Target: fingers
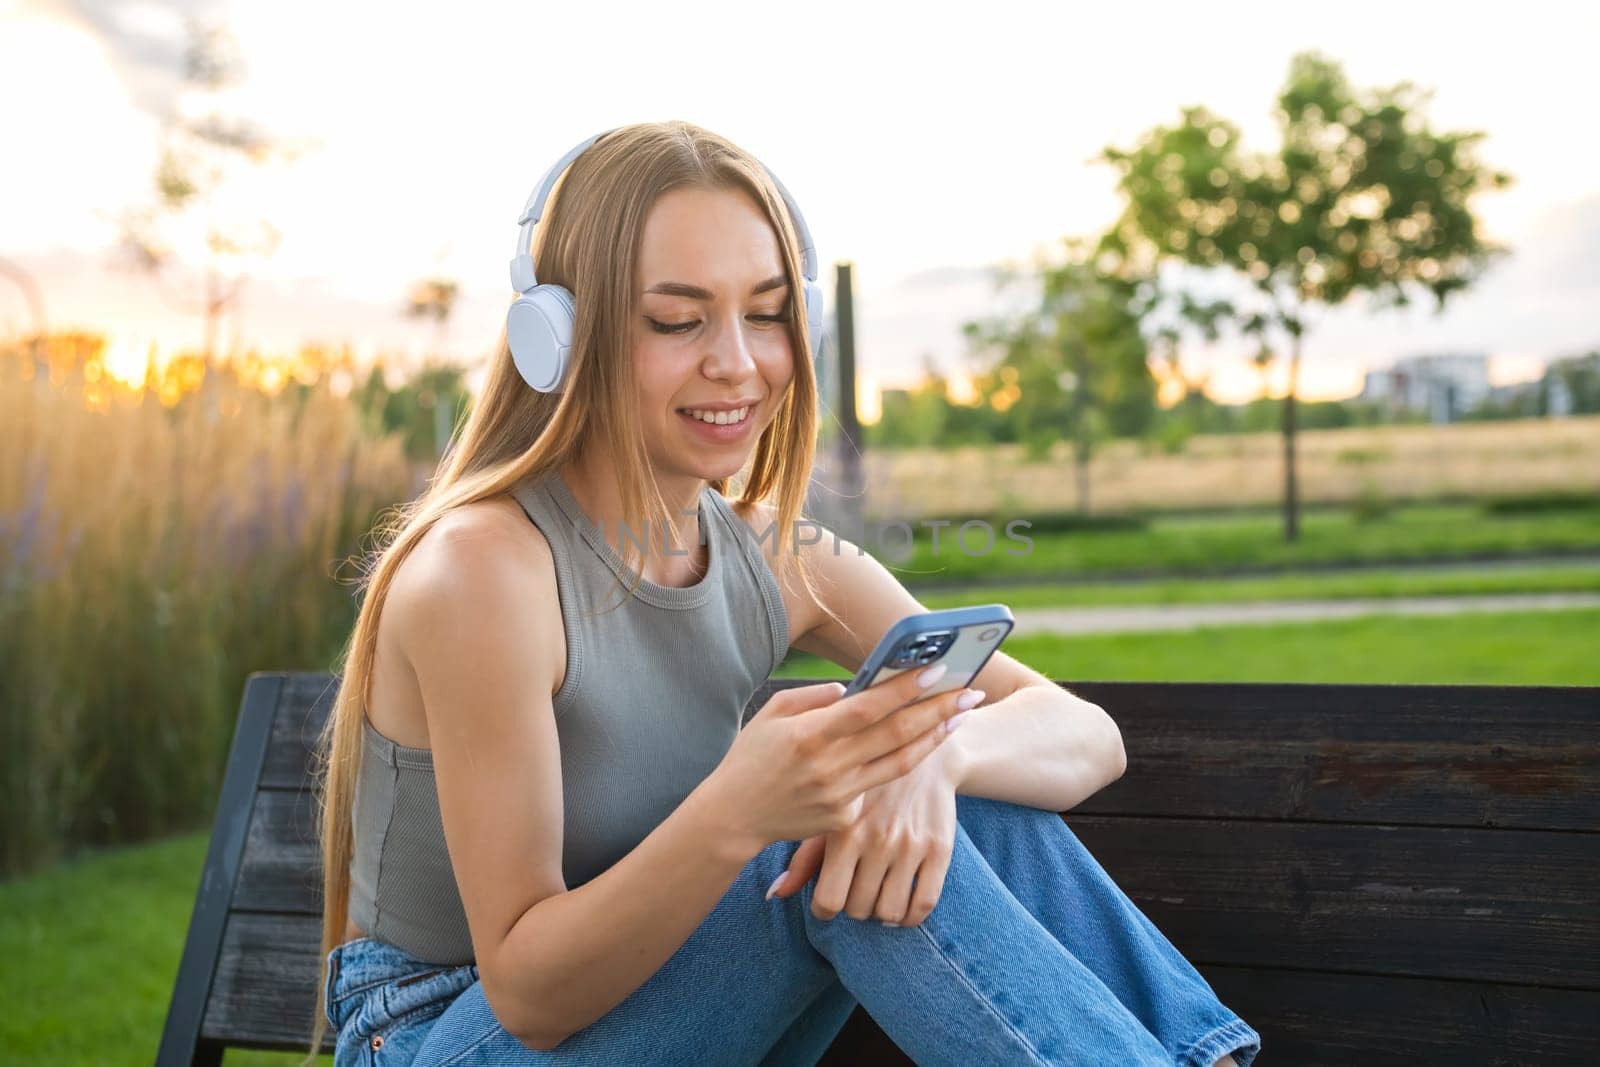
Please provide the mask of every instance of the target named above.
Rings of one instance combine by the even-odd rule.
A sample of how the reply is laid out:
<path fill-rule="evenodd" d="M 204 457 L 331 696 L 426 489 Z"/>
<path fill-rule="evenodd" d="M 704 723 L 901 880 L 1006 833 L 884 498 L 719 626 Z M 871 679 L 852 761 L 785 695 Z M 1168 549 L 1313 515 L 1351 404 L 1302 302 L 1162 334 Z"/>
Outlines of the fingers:
<path fill-rule="evenodd" d="M 777 888 L 769 891 L 768 900 L 774 895 L 786 898 L 799 892 L 821 868 L 825 854 L 826 835 L 816 835 L 805 840 L 792 856 L 789 866 L 776 884 Z"/>
<path fill-rule="evenodd" d="M 859 852 L 836 838 L 835 847 L 828 852 L 812 900 L 811 911 L 819 920 L 830 921 L 842 912 L 859 921 L 874 919 L 888 926 L 913 927 L 919 925 L 937 904 L 948 869 L 952 847 L 934 848 L 911 857 L 889 850 Z"/>
<path fill-rule="evenodd" d="M 953 841 L 947 845 L 930 852 L 916 873 L 916 884 L 909 909 L 900 922 L 901 926 L 916 926 L 926 919 L 934 908 L 942 892 L 942 888 L 948 871 L 953 847 Z"/>
<path fill-rule="evenodd" d="M 868 848 L 858 859 L 844 908 L 845 914 L 862 922 L 872 917 L 879 898 L 883 883 L 892 863 L 903 863 L 903 858 L 892 848 Z"/>
<path fill-rule="evenodd" d="M 845 838 L 836 837 L 831 848 L 826 853 L 813 895 L 811 911 L 817 918 L 825 921 L 833 919 L 844 907 L 856 870 L 859 855 L 857 851 L 846 846 Z"/>
<path fill-rule="evenodd" d="M 910 911 L 910 900 L 913 888 L 913 880 L 918 868 L 918 861 L 926 858 L 920 854 L 909 861 L 904 860 L 893 865 L 884 881 L 878 896 L 876 907 L 873 913 L 878 920 L 886 925 L 904 925 L 903 921 Z"/>
<path fill-rule="evenodd" d="M 845 692 L 845 686 L 837 682 L 826 682 L 804 686 L 792 687 L 778 691 L 771 696 L 763 709 L 769 707 L 779 715 L 792 715 L 835 704 Z"/>
<path fill-rule="evenodd" d="M 819 727 L 827 738 L 843 738 L 871 727 L 901 707 L 925 697 L 929 688 L 939 682 L 947 672 L 946 664 L 940 663 L 928 668 L 906 670 L 863 691 L 840 700 L 833 714 L 829 715 Z"/>

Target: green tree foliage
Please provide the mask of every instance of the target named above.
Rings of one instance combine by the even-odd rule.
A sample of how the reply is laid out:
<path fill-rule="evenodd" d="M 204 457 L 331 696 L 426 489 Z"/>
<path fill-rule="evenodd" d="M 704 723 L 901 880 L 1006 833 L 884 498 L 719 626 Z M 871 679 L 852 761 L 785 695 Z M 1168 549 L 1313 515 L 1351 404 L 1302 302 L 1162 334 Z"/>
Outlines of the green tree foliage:
<path fill-rule="evenodd" d="M 441 455 L 448 444 L 450 435 L 463 418 L 471 398 L 464 380 L 464 368 L 449 362 L 440 362 L 426 367 L 396 389 L 389 388 L 381 366 L 374 364 L 365 380 L 352 391 L 351 401 L 364 411 L 374 433 L 398 433 L 404 438 L 407 457 L 429 463 Z"/>
<path fill-rule="evenodd" d="M 925 356 L 923 381 L 912 389 L 885 389 L 880 396 L 881 410 L 879 419 L 869 432 L 873 445 L 906 446 L 931 444 L 940 440 L 945 427 L 950 406 L 946 396 L 947 381 Z"/>
<path fill-rule="evenodd" d="M 1155 282 L 1131 278 L 1127 271 L 1107 270 L 1101 260 L 1091 258 L 1083 242 L 1067 241 L 1065 260 L 1040 267 L 1036 280 L 1041 297 L 1037 305 L 1016 315 L 969 322 L 962 327 L 977 357 L 988 365 L 976 384 L 983 404 L 1009 414 L 1017 439 L 1025 444 L 1030 458 L 1043 458 L 1057 440 L 1070 439 L 1077 471 L 1078 510 L 1089 512 L 1089 467 L 1096 444 L 1108 437 L 1145 433 L 1154 420 L 1156 384 L 1147 362 L 1149 351 L 1140 323 Z"/>
<path fill-rule="evenodd" d="M 954 447 L 1015 442 L 1014 426 L 1007 416 L 986 405 L 953 402 L 949 396 L 949 379 L 941 373 L 931 356 L 923 356 L 923 379 L 916 387 L 884 389 L 880 394 L 881 410 L 879 421 L 864 428 L 864 438 L 873 448 L 914 447 Z"/>
<path fill-rule="evenodd" d="M 1558 360 L 1549 366 L 1538 391 L 1540 399 L 1541 414 L 1557 415 L 1600 413 L 1600 350 L 1585 355 Z"/>
<path fill-rule="evenodd" d="M 453 280 L 441 277 L 431 277 L 414 283 L 407 294 L 404 313 L 408 318 L 434 321 L 436 329 L 434 351 L 444 352 L 448 331 L 448 325 L 459 295 L 459 285 Z M 455 412 L 447 403 L 430 403 L 434 422 L 435 453 L 441 455 L 453 432 Z M 421 397 L 426 400 L 442 390 L 428 388 Z"/>
<path fill-rule="evenodd" d="M 1125 208 L 1101 246 L 1146 271 L 1162 260 L 1235 271 L 1251 283 L 1244 297 L 1227 305 L 1227 320 L 1257 344 L 1257 360 L 1264 364 L 1286 351 L 1289 387 L 1283 406 L 1286 538 L 1298 536 L 1298 504 L 1295 474 L 1296 386 L 1309 309 L 1336 305 L 1361 292 L 1377 307 L 1406 305 L 1417 293 L 1432 294 L 1436 309 L 1478 277 L 1499 248 L 1481 237 L 1469 201 L 1476 192 L 1507 186 L 1511 178 L 1476 159 L 1482 132 L 1433 130 L 1423 115 L 1430 94 L 1406 82 L 1384 89 L 1355 89 L 1337 64 L 1313 52 L 1295 56 L 1274 110 L 1282 141 L 1277 153 L 1246 152 L 1237 126 L 1199 106 L 1185 109 L 1178 124 L 1151 128 L 1129 150 L 1109 146 L 1102 157 L 1116 169 Z"/>

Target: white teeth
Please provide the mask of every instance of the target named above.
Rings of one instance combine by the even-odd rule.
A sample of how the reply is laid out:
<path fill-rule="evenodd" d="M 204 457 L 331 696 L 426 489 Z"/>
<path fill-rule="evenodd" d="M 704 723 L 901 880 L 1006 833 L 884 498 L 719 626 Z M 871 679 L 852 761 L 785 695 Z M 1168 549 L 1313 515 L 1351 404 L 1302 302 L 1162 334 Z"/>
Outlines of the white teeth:
<path fill-rule="evenodd" d="M 713 412 L 694 409 L 685 409 L 685 413 L 692 417 L 711 424 L 722 425 L 732 424 L 742 421 L 747 415 L 749 408 L 745 407 L 731 411 Z"/>

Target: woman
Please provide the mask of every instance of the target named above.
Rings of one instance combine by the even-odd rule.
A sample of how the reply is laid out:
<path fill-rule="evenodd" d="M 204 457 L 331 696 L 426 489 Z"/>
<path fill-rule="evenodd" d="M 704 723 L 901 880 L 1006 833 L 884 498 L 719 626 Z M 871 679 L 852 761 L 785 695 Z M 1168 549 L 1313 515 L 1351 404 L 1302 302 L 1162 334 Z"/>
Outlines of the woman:
<path fill-rule="evenodd" d="M 1120 736 L 1108 715 L 1001 653 L 966 687 L 922 699 L 924 675 L 908 672 L 847 700 L 834 682 L 779 692 L 740 729 L 742 707 L 792 646 L 856 669 L 882 633 L 921 605 L 870 555 L 794 537 L 815 450 L 815 256 L 797 208 L 755 158 L 703 128 L 672 122 L 621 127 L 568 153 L 525 213 L 512 277 L 518 290 L 559 284 L 571 295 L 520 298 L 481 398 L 428 492 L 404 510 L 372 568 L 327 732 L 322 834 L 325 885 L 323 1003 L 312 1044 L 336 1027 L 338 1063 L 805 1064 L 817 1061 L 859 1001 L 918 1063 L 1171 1063 L 1249 1067 L 1260 1041 L 1114 885 L 1057 815 L 1117 778 L 1124 768 Z M 539 332 L 564 303 L 572 317 L 570 343 Z M 944 723 L 982 702 L 958 733 Z"/>

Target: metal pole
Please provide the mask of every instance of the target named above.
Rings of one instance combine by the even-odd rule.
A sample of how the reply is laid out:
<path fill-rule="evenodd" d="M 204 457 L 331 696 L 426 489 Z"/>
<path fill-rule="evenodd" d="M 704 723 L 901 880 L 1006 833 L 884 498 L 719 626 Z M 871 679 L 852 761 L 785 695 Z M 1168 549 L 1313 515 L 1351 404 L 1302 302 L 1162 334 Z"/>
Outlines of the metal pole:
<path fill-rule="evenodd" d="M 835 306 L 839 393 L 837 409 L 842 431 L 838 444 L 842 519 L 848 536 L 859 539 L 863 512 L 862 492 L 864 483 L 861 461 L 861 429 L 857 409 L 856 382 L 856 354 L 853 309 L 853 270 L 850 262 L 841 262 L 836 265 L 836 289 Z"/>

